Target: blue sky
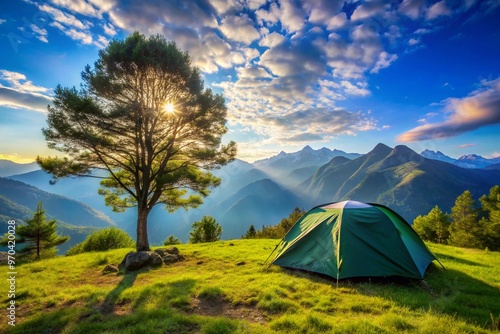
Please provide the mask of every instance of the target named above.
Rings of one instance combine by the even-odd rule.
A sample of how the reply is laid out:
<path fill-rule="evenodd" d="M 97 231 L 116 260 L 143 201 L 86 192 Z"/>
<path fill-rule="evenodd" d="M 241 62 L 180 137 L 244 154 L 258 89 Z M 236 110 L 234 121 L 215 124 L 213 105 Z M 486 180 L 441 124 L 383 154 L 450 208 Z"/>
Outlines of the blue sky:
<path fill-rule="evenodd" d="M 283 151 L 294 152 L 305 146 L 335 148 L 349 152 L 366 153 L 379 142 L 392 146 L 403 144 L 419 152 L 425 149 L 437 150 L 456 158 L 465 154 L 475 153 L 492 158 L 500 154 L 500 0 L 434 1 L 414 0 L 368 1 L 304 0 L 195 0 L 191 1 L 109 0 L 80 0 L 22 1 L 0 1 L 0 158 L 23 162 L 33 161 L 37 155 L 56 155 L 47 148 L 40 129 L 45 126 L 46 110 L 56 85 L 79 86 L 81 70 L 96 61 L 99 49 L 106 47 L 110 40 L 124 38 L 134 30 L 149 35 L 159 33 L 190 53 L 193 64 L 199 67 L 207 86 L 224 95 L 228 109 L 228 133 L 224 139 L 238 141 L 240 158 L 251 162 Z"/>

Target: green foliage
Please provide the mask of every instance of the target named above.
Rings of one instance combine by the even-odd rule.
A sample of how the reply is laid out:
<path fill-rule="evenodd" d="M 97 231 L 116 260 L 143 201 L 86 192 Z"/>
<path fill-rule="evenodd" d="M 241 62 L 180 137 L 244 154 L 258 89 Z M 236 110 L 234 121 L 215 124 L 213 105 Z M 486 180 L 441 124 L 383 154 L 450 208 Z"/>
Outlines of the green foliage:
<path fill-rule="evenodd" d="M 178 238 L 173 235 L 171 235 L 165 239 L 163 243 L 164 246 L 173 245 L 177 245 L 182 243 Z"/>
<path fill-rule="evenodd" d="M 487 195 L 483 195 L 480 199 L 481 204 L 486 216 L 481 219 L 480 225 L 484 227 L 483 234 L 483 246 L 488 248 L 491 250 L 500 250 L 500 186 L 495 186 L 490 189 L 490 193 Z"/>
<path fill-rule="evenodd" d="M 171 212 L 181 208 L 186 209 L 199 206 L 212 188 L 220 185 L 220 179 L 210 172 L 234 159 L 236 154 L 236 144 L 232 141 L 222 146 L 222 136 L 227 132 L 226 123 L 227 111 L 223 97 L 203 87 L 203 82 L 197 68 L 192 66 L 189 55 L 177 48 L 176 44 L 159 35 L 148 37 L 136 32 L 123 40 L 114 40 L 104 49 L 99 52 L 99 57 L 92 68 L 88 64 L 82 74 L 82 89 L 58 87 L 54 90 L 54 100 L 48 111 L 47 127 L 43 132 L 49 147 L 63 153 L 64 158 L 55 157 L 37 158 L 39 165 L 56 179 L 68 176 L 89 176 L 92 170 L 96 168 L 107 171 L 108 175 L 103 178 L 99 192 L 114 211 L 122 211 L 132 206 L 138 206 L 137 230 L 137 250 L 149 250 L 147 230 L 147 218 L 152 208 L 160 203 Z M 174 105 L 174 113 L 165 113 L 166 102 Z"/>
<path fill-rule="evenodd" d="M 15 231 L 16 233 L 15 244 L 21 243 L 25 246 L 16 252 L 17 254 L 22 257 L 30 259 L 35 259 L 46 258 L 55 256 L 57 252 L 55 248 L 69 240 L 69 237 L 65 236 L 59 236 L 57 233 L 57 229 L 56 220 L 46 220 L 46 216 L 41 202 L 39 202 L 36 210 L 32 218 L 27 220 L 26 225 L 18 225 Z M 9 244 L 9 238 L 6 234 L 0 242 L 0 244 L 7 245 Z"/>
<path fill-rule="evenodd" d="M 255 238 L 256 234 L 256 231 L 254 225 L 252 224 L 249 229 L 246 233 L 245 236 L 241 237 L 244 239 L 251 239 Z"/>
<path fill-rule="evenodd" d="M 446 243 L 449 236 L 449 232 L 450 220 L 449 216 L 441 211 L 437 205 L 425 216 L 419 216 L 415 219 L 413 224 L 413 228 L 419 235 L 423 240 L 442 244 Z"/>
<path fill-rule="evenodd" d="M 295 207 L 288 217 L 282 219 L 277 225 L 271 226 L 263 226 L 262 229 L 256 231 L 252 224 L 249 229 L 243 238 L 248 239 L 254 238 L 265 239 L 271 238 L 272 239 L 279 239 L 283 238 L 293 225 L 299 220 L 301 216 L 305 214 L 305 211 Z"/>
<path fill-rule="evenodd" d="M 482 227 L 478 220 L 478 210 L 472 197 L 471 192 L 467 190 L 458 197 L 452 210 L 451 215 L 453 219 L 453 222 L 450 226 L 450 234 L 449 243 L 454 246 L 474 248 L 482 248 Z"/>
<path fill-rule="evenodd" d="M 7 321 L 0 322 L 0 333 L 70 333 L 75 334 L 98 333 L 121 334 L 150 333 L 227 333 L 266 334 L 287 333 L 291 334 L 320 333 L 492 333 L 498 329 L 500 304 L 498 281 L 500 274 L 500 252 L 465 249 L 431 243 L 427 245 L 444 265 L 446 270 L 434 265 L 427 271 L 425 280 L 432 290 L 432 294 L 418 282 L 406 284 L 357 283 L 340 280 L 338 287 L 330 280 L 302 272 L 287 270 L 274 265 L 262 271 L 262 263 L 276 245 L 276 240 L 254 239 L 222 241 L 211 244 L 183 244 L 178 246 L 186 261 L 148 271 L 133 272 L 122 275 L 102 275 L 101 271 L 105 263 L 119 263 L 128 251 L 124 249 L 111 250 L 104 253 L 86 253 L 20 265 L 18 269 L 16 299 L 16 327 L 9 326 Z M 0 284 L 0 295 L 7 296 L 10 284 Z M 234 266 L 237 260 L 245 260 L 245 266 Z"/>
<path fill-rule="evenodd" d="M 86 252 L 100 251 L 104 251 L 112 249 L 125 248 L 130 248 L 135 246 L 133 239 L 124 231 L 116 227 L 112 227 L 99 230 L 91 234 L 82 242 L 74 246 L 68 250 L 67 255 L 74 255 Z"/>
<path fill-rule="evenodd" d="M 209 216 L 204 216 L 201 221 L 194 222 L 192 225 L 192 229 L 190 233 L 190 237 L 189 242 L 192 243 L 197 243 L 214 242 L 220 240 L 222 233 L 222 228 L 216 221 L 213 217 Z"/>

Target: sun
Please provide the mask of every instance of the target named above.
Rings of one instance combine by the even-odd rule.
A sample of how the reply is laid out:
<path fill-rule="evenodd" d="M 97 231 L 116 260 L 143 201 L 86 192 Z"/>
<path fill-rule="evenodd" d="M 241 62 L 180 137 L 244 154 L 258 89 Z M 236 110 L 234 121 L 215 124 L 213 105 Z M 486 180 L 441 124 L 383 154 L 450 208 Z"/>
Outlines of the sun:
<path fill-rule="evenodd" d="M 174 111 L 174 106 L 173 104 L 169 102 L 168 104 L 167 102 L 164 108 L 167 113 L 173 113 Z"/>

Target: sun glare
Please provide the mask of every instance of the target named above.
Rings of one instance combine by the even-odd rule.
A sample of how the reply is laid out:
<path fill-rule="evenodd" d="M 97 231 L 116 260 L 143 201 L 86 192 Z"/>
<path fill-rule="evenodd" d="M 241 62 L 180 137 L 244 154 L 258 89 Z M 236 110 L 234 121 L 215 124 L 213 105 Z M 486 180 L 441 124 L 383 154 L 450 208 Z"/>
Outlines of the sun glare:
<path fill-rule="evenodd" d="M 165 111 L 168 113 L 173 113 L 174 111 L 174 105 L 171 103 L 167 103 L 165 106 Z"/>

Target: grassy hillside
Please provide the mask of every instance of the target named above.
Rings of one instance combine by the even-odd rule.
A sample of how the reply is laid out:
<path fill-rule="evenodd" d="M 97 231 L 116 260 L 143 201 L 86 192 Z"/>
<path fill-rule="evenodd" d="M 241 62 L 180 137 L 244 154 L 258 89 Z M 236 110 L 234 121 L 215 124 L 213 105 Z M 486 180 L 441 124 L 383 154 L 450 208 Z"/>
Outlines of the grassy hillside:
<path fill-rule="evenodd" d="M 335 281 L 286 270 L 274 265 L 265 271 L 262 264 L 276 244 L 277 240 L 235 240 L 209 244 L 179 245 L 187 260 L 169 266 L 125 274 L 101 274 L 106 263 L 118 263 L 129 250 L 125 249 L 53 259 L 46 262 L 18 266 L 16 301 L 17 327 L 8 327 L 5 317 L 0 323 L 0 332 L 23 333 L 277 333 L 488 333 L 500 320 L 500 253 L 471 250 L 431 244 L 430 247 L 447 269 L 432 265 L 426 275 L 426 281 L 432 290 L 432 294 L 419 283 L 395 284 L 340 282 L 337 288 Z M 1 284 L 0 294 L 6 306 L 7 284 Z"/>

